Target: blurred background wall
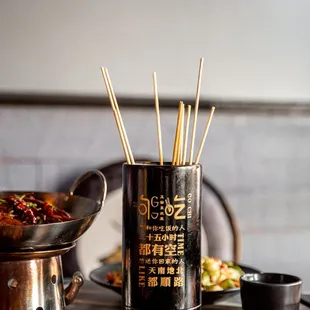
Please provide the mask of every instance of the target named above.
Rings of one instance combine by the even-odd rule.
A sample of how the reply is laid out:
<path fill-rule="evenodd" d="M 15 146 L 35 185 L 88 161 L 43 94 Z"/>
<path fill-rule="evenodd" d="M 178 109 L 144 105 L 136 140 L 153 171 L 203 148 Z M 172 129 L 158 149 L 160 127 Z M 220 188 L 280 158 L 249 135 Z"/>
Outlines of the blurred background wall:
<path fill-rule="evenodd" d="M 98 66 L 103 65 L 109 68 L 118 94 L 141 96 L 152 96 L 151 74 L 155 70 L 158 74 L 161 96 L 194 97 L 199 57 L 205 57 L 206 61 L 202 89 L 202 97 L 236 98 L 295 101 L 307 101 L 310 97 L 309 83 L 310 75 L 310 32 L 309 21 L 310 3 L 306 0 L 264 0 L 258 1 L 236 0 L 232 1 L 218 0 L 170 1 L 160 0 L 151 2 L 140 0 L 127 1 L 117 0 L 99 1 L 34 1 L 2 0 L 0 14 L 1 53 L 0 64 L 1 73 L 0 84 L 3 90 L 21 91 L 103 94 L 104 90 Z"/>
<path fill-rule="evenodd" d="M 202 100 L 220 100 L 226 108 L 232 102 L 239 102 L 239 108 L 217 110 L 210 130 L 202 160 L 206 175 L 220 187 L 230 203 L 240 223 L 243 236 L 243 262 L 264 270 L 283 271 L 303 276 L 306 288 L 310 289 L 310 252 L 307 246 L 310 235 L 310 161 L 310 125 L 308 105 L 310 97 L 310 2 L 306 0 L 241 1 L 208 0 L 202 1 L 65 1 L 17 1 L 1 0 L 0 6 L 0 90 L 2 94 L 44 94 L 100 97 L 106 95 L 99 68 L 101 65 L 108 66 L 117 95 L 130 98 L 152 98 L 152 72 L 157 71 L 160 97 L 177 101 L 182 99 L 187 103 L 194 103 L 199 57 L 206 57 L 201 94 Z M 69 184 L 80 172 L 90 169 L 124 158 L 110 107 L 88 106 L 63 106 L 48 104 L 42 99 L 41 105 L 17 105 L 4 98 L 0 110 L 0 187 L 14 190 L 56 190 L 64 183 Z M 154 110 L 142 107 L 136 108 L 122 106 L 122 113 L 135 156 L 157 156 Z M 175 109 L 162 109 L 162 120 L 165 154 L 170 159 L 176 115 Z M 112 235 L 102 234 L 95 241 L 105 254 L 112 250 L 109 240 Z M 197 134 L 201 135 L 209 111 L 202 104 Z M 284 113 L 267 107 L 284 106 Z M 255 101 L 255 108 L 242 110 L 242 106 L 253 106 Z M 106 98 L 102 97 L 103 106 L 109 104 Z M 302 112 L 298 111 L 298 104 L 303 106 Z"/>

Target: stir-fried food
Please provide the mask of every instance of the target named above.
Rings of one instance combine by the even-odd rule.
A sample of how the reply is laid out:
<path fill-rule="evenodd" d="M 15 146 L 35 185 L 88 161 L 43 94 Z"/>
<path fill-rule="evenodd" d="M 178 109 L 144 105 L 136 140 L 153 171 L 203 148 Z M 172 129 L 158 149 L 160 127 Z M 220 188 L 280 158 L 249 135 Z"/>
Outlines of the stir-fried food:
<path fill-rule="evenodd" d="M 111 271 L 113 272 L 109 272 L 106 276 L 107 281 L 112 285 L 115 286 L 121 286 L 122 284 L 122 272 L 120 271 Z"/>
<path fill-rule="evenodd" d="M 244 273 L 239 266 L 237 266 L 232 263 L 223 263 L 220 259 L 207 257 L 202 257 L 202 276 L 201 281 L 203 290 L 208 291 L 218 291 L 235 288 L 240 288 L 240 280 L 239 282 L 240 276 Z"/>
<path fill-rule="evenodd" d="M 44 224 L 69 221 L 76 219 L 72 217 L 65 211 L 57 208 L 51 204 L 45 201 L 40 200 L 34 197 L 33 194 L 26 194 L 21 196 L 15 195 L 11 195 L 5 198 L 0 198 L 0 225 L 27 225 Z"/>

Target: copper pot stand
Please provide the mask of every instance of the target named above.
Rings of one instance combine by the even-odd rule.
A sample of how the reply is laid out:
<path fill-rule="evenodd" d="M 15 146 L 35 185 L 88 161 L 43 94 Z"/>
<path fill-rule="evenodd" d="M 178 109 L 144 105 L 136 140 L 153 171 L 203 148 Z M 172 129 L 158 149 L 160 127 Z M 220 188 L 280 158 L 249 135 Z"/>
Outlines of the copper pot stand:
<path fill-rule="evenodd" d="M 26 252 L 0 252 L 0 310 L 62 310 L 73 301 L 82 285 L 83 285 L 83 275 L 79 272 L 75 273 L 69 286 L 64 290 L 61 255 L 69 251 L 75 244 L 68 247 L 52 249 L 42 251 Z"/>

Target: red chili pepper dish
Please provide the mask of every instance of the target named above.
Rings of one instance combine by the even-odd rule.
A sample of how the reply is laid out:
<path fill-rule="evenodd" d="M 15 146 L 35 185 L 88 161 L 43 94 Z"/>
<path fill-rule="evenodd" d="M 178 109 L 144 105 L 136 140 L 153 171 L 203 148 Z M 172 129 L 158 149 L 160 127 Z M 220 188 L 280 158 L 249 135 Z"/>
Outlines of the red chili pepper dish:
<path fill-rule="evenodd" d="M 5 198 L 0 198 L 0 225 L 15 225 L 25 225 L 46 224 L 53 223 L 70 221 L 76 219 L 69 215 L 66 211 L 59 209 L 47 202 L 38 199 L 34 197 L 32 193 L 31 193 L 20 196 L 16 195 L 12 195 Z"/>

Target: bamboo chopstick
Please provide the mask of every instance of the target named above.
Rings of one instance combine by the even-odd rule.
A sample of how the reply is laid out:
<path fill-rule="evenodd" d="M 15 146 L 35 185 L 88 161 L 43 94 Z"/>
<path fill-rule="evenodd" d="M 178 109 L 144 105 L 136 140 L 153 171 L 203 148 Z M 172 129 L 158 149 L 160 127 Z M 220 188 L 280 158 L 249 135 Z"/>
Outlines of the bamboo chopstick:
<path fill-rule="evenodd" d="M 183 102 L 181 101 L 180 100 L 179 104 L 177 120 L 176 130 L 175 135 L 174 145 L 173 152 L 172 165 L 176 165 L 178 152 L 178 143 L 179 133 L 180 129 L 181 117 Z"/>
<path fill-rule="evenodd" d="M 196 156 L 195 160 L 193 160 L 194 154 L 196 130 L 198 118 L 199 102 L 204 58 L 200 58 L 194 110 L 194 116 L 192 124 L 192 128 L 190 145 L 188 145 L 192 109 L 191 105 L 187 105 L 186 110 L 184 103 L 180 100 L 178 107 L 177 121 L 176 125 L 174 141 L 171 165 L 190 165 L 199 163 L 200 158 L 211 123 L 215 108 L 212 106 Z M 135 164 L 135 162 L 131 149 L 125 128 L 120 111 L 107 68 L 101 67 L 102 74 L 109 98 L 116 123 L 119 133 L 126 160 L 130 164 Z M 158 93 L 157 78 L 156 72 L 153 72 L 153 86 L 156 116 L 157 136 L 158 144 L 159 164 L 162 165 L 164 164 L 163 148 L 160 113 Z M 189 158 L 188 163 L 186 158 L 189 151 Z"/>
<path fill-rule="evenodd" d="M 197 163 L 198 165 L 201 154 L 209 129 L 215 109 L 215 108 L 216 107 L 212 106 L 208 119 L 204 132 L 203 136 L 201 140 L 199 148 L 196 156 L 195 163 L 196 165 Z"/>
<path fill-rule="evenodd" d="M 202 74 L 204 58 L 200 58 L 200 62 L 199 69 L 197 85 L 196 92 L 195 108 L 194 112 L 194 116 L 192 132 L 191 138 L 190 153 L 189 161 L 189 165 L 191 165 L 193 161 L 193 155 L 194 151 L 195 137 L 197 122 L 198 113 L 199 103 L 200 93 Z"/>
<path fill-rule="evenodd" d="M 130 164 L 135 164 L 134 158 L 131 150 L 127 135 L 123 122 L 118 105 L 114 91 L 112 85 L 109 75 L 108 70 L 105 68 L 101 67 L 101 70 L 106 87 L 112 108 L 118 129 L 120 135 L 121 141 L 127 162 Z"/>
<path fill-rule="evenodd" d="M 183 141 L 184 123 L 184 104 L 182 104 L 181 115 L 180 128 L 179 132 L 178 145 L 178 152 L 177 161 L 177 165 L 181 165 L 183 156 Z"/>
<path fill-rule="evenodd" d="M 157 129 L 158 143 L 159 157 L 160 165 L 163 165 L 163 152 L 162 143 L 161 124 L 160 120 L 159 103 L 158 94 L 157 83 L 157 79 L 156 72 L 154 72 L 153 75 L 153 80 L 154 96 L 155 100 L 156 116 Z"/>
<path fill-rule="evenodd" d="M 191 105 L 188 105 L 187 108 L 187 112 L 186 121 L 184 137 L 183 150 L 182 166 L 186 164 L 187 146 L 188 136 L 189 131 L 189 127 L 191 111 Z"/>

